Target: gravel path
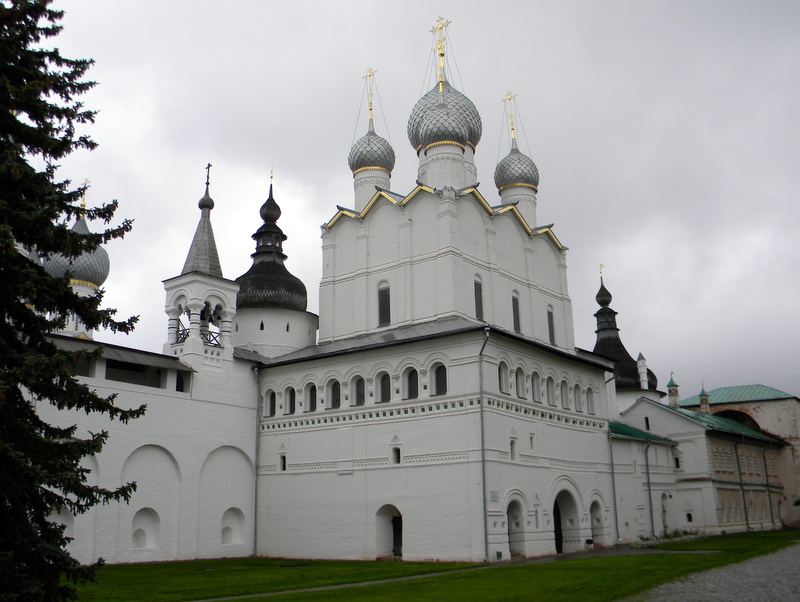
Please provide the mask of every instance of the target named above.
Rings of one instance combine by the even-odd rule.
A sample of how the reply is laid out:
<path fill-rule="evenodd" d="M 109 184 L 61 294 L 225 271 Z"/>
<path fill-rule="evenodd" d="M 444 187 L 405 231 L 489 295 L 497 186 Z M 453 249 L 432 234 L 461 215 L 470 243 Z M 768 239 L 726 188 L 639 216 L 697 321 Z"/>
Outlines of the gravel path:
<path fill-rule="evenodd" d="M 800 599 L 800 544 L 796 544 L 769 555 L 757 557 L 740 563 L 695 574 L 681 580 L 660 586 L 643 595 L 628 599 L 628 602 L 696 602 L 727 602 L 732 601 L 787 602 Z"/>

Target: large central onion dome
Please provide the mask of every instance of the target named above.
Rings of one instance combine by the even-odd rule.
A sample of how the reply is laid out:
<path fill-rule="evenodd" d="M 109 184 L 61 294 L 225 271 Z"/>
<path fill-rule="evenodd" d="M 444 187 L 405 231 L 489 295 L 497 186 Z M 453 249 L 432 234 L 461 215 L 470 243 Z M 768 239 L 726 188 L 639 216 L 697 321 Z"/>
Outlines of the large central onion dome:
<path fill-rule="evenodd" d="M 284 265 L 285 256 L 282 251 L 282 242 L 287 238 L 276 223 L 282 213 L 272 194 L 272 185 L 270 185 L 269 197 L 259 211 L 264 223 L 253 236 L 256 241 L 256 251 L 252 254 L 253 264 L 250 269 L 236 280 L 240 285 L 237 301 L 237 308 L 275 308 L 305 311 L 307 306 L 307 291 L 302 281 L 290 273 Z"/>
<path fill-rule="evenodd" d="M 479 143 L 482 132 L 482 124 L 480 116 L 474 104 L 463 94 L 454 88 L 446 81 L 442 81 L 420 99 L 414 107 L 409 118 L 407 130 L 410 143 L 415 149 L 419 150 L 437 142 L 451 141 L 464 145 L 469 144 L 474 148 Z"/>
<path fill-rule="evenodd" d="M 497 164 L 494 175 L 495 186 L 500 190 L 512 186 L 527 186 L 538 188 L 539 180 L 539 171 L 532 159 L 518 150 L 515 143 L 509 154 L 505 157 Z"/>
<path fill-rule="evenodd" d="M 84 282 L 99 288 L 107 279 L 110 269 L 110 263 L 107 251 L 102 246 L 98 246 L 94 251 L 84 253 L 76 258 L 70 259 L 59 253 L 44 259 L 44 267 L 48 274 L 55 278 L 64 278 L 69 272 L 71 280 Z M 81 215 L 72 229 L 73 232 L 87 236 L 91 233 L 84 217 Z"/>
<path fill-rule="evenodd" d="M 354 172 L 364 169 L 382 169 L 390 173 L 393 169 L 395 164 L 395 153 L 392 147 L 388 141 L 374 132 L 371 120 L 368 133 L 355 142 L 348 156 L 348 162 L 350 169 Z"/>

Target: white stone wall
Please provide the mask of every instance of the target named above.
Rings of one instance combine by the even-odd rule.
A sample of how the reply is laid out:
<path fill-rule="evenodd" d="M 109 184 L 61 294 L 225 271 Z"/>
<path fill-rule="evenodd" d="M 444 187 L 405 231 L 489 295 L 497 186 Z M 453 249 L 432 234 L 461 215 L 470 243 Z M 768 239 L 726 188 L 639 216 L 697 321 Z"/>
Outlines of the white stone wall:
<path fill-rule="evenodd" d="M 81 562 L 90 562 L 101 556 L 111 563 L 250 555 L 253 547 L 254 493 L 254 462 L 256 387 L 248 366 L 226 366 L 219 374 L 226 373 L 225 395 L 220 394 L 220 387 L 210 386 L 211 374 L 197 374 L 186 393 L 175 391 L 175 375 L 171 369 L 163 380 L 164 389 L 105 380 L 105 361 L 100 359 L 95 366 L 95 377 L 83 379 L 101 395 L 118 394 L 116 404 L 124 408 L 147 404 L 146 415 L 125 425 L 111 421 L 107 417 L 55 410 L 51 405 L 39 403 L 37 410 L 44 419 L 60 425 L 79 424 L 79 432 L 107 430 L 110 438 L 102 453 L 85 461 L 91 470 L 90 481 L 110 489 L 130 481 L 136 481 L 137 489 L 129 504 L 115 503 L 95 507 L 87 513 L 69 519 L 75 539 L 70 548 Z"/>

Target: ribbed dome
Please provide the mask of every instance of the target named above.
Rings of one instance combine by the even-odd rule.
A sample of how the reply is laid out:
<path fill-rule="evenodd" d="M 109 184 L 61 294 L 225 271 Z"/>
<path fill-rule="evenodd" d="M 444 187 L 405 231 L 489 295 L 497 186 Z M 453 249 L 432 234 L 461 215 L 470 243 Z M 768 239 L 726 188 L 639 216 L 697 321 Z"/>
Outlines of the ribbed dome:
<path fill-rule="evenodd" d="M 290 273 L 282 263 L 268 262 L 255 262 L 249 271 L 235 280 L 241 284 L 237 299 L 237 308 L 279 308 L 305 311 L 307 306 L 307 293 L 306 288 L 302 282 Z"/>
<path fill-rule="evenodd" d="M 104 247 L 100 246 L 92 252 L 83 254 L 71 261 L 59 253 L 44 259 L 43 265 L 48 274 L 55 278 L 64 278 L 69 271 L 71 279 L 88 282 L 99 288 L 109 276 L 110 264 L 108 255 Z M 83 216 L 81 216 L 71 230 L 77 233 L 82 234 L 91 234 Z"/>
<path fill-rule="evenodd" d="M 416 150 L 437 142 L 450 141 L 477 146 L 482 135 L 482 124 L 480 116 L 474 104 L 463 94 L 444 81 L 440 93 L 438 84 L 417 102 L 410 115 L 407 129 L 409 140 Z"/>
<path fill-rule="evenodd" d="M 276 222 L 281 214 L 280 208 L 274 199 L 270 185 L 269 197 L 259 211 L 264 222 L 253 236 L 256 241 L 256 251 L 252 254 L 253 264 L 250 269 L 236 280 L 240 285 L 237 301 L 237 308 L 275 308 L 305 311 L 307 306 L 307 291 L 301 280 L 289 273 L 283 262 L 286 258 L 282 251 L 282 242 L 287 239 Z"/>
<path fill-rule="evenodd" d="M 379 168 L 384 169 L 389 172 L 393 170 L 395 163 L 395 153 L 392 147 L 388 141 L 375 133 L 370 126 L 368 133 L 356 141 L 351 149 L 348 158 L 348 162 L 350 169 L 354 172 L 360 169 L 367 168 Z"/>
<path fill-rule="evenodd" d="M 531 158 L 521 152 L 514 146 L 506 157 L 505 157 L 497 164 L 494 175 L 495 186 L 499 189 L 509 186 L 520 185 L 527 185 L 538 187 L 539 181 L 539 174 L 538 169 Z"/>

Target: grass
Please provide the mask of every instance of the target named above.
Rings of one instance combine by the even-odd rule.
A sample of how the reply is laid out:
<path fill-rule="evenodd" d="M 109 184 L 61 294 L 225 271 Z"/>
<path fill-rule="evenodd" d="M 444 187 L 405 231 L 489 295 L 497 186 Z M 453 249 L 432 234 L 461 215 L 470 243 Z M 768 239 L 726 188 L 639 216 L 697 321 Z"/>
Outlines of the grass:
<path fill-rule="evenodd" d="M 96 583 L 79 587 L 79 599 L 109 602 L 144 600 L 151 602 L 188 600 L 273 592 L 427 574 L 442 571 L 475 567 L 472 563 L 432 563 L 324 561 L 260 558 L 245 558 L 134 564 L 109 565 L 98 570 Z"/>
<path fill-rule="evenodd" d="M 100 571 L 97 584 L 79 588 L 80 598 L 87 600 L 186 600 L 293 590 L 443 572 L 447 574 L 427 578 L 330 590 L 280 595 L 280 600 L 449 600 L 478 600 L 495 601 L 524 599 L 586 601 L 617 600 L 644 592 L 653 587 L 688 575 L 776 551 L 800 539 L 800 531 L 773 532 L 740 534 L 659 545 L 657 549 L 666 552 L 645 555 L 592 558 L 573 557 L 553 562 L 529 564 L 495 565 L 479 570 L 452 572 L 457 569 L 477 566 L 451 563 L 406 563 L 323 561 L 299 561 L 258 558 L 109 566 Z M 248 600 L 267 600 L 265 596 Z"/>

